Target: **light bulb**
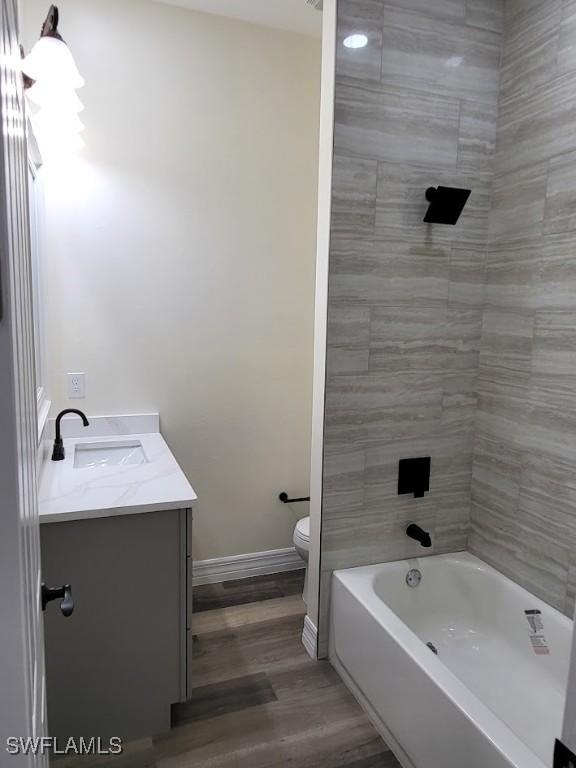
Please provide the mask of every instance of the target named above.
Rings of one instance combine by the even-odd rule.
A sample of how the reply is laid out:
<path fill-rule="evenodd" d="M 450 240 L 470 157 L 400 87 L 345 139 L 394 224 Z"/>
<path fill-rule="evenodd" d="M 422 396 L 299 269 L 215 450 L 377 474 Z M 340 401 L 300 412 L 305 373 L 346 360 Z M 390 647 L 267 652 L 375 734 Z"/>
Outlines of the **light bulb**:
<path fill-rule="evenodd" d="M 28 99 L 34 106 L 43 108 L 52 107 L 65 111 L 78 113 L 84 110 L 84 106 L 73 89 L 55 87 L 39 81 L 26 90 L 26 95 Z"/>
<path fill-rule="evenodd" d="M 35 134 L 42 157 L 45 161 L 62 158 L 70 155 L 80 150 L 85 145 L 78 132 L 73 131 L 63 130 L 62 126 L 58 125 L 45 124 L 42 128 L 35 126 Z"/>
<path fill-rule="evenodd" d="M 24 74 L 36 81 L 63 88 L 74 89 L 82 88 L 84 81 L 78 70 L 73 57 L 67 45 L 61 40 L 55 37 L 43 36 L 36 42 L 28 56 L 23 59 L 21 67 Z"/>
<path fill-rule="evenodd" d="M 65 133 L 78 133 L 84 130 L 85 127 L 76 114 L 71 112 L 67 113 L 51 109 L 43 109 L 30 117 L 35 127 L 35 132 L 50 132 L 59 130 Z"/>

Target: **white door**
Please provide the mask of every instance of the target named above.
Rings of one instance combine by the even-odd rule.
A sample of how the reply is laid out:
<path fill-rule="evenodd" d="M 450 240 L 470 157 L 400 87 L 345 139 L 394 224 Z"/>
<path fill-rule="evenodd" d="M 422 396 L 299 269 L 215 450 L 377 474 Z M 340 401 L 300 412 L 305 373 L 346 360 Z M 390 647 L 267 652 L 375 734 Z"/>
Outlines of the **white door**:
<path fill-rule="evenodd" d="M 2 127 L 0 134 L 0 600 L 0 766 L 20 765 L 47 766 L 46 756 L 30 754 L 15 758 L 8 753 L 8 737 L 36 738 L 45 735 L 45 688 L 42 615 L 40 608 L 40 547 L 36 487 L 37 431 L 36 399 L 27 182 L 27 157 L 23 95 L 19 63 L 17 0 L 0 0 L 2 7 L 0 29 L 0 116 Z"/>
<path fill-rule="evenodd" d="M 576 630 L 573 631 L 571 661 L 567 687 L 567 691 L 562 741 L 565 746 L 576 755 Z"/>

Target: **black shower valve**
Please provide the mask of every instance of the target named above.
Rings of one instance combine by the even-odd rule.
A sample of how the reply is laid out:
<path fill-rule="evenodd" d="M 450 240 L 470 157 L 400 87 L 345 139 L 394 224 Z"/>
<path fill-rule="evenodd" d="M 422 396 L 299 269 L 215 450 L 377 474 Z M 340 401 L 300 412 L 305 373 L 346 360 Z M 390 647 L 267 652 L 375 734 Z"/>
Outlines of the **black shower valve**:
<path fill-rule="evenodd" d="M 399 460 L 398 485 L 398 495 L 413 494 L 415 498 L 421 498 L 429 491 L 430 483 L 431 457 L 408 458 Z"/>

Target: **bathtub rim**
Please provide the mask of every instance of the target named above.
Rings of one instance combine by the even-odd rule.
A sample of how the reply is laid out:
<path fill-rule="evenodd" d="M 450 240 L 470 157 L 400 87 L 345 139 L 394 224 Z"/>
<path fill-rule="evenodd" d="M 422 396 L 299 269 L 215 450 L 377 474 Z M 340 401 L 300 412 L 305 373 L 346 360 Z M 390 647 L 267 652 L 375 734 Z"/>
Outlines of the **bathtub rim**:
<path fill-rule="evenodd" d="M 333 571 L 331 581 L 337 580 L 363 607 L 372 618 L 428 677 L 461 712 L 472 725 L 479 730 L 498 752 L 516 768 L 550 768 L 547 764 L 502 720 L 436 656 L 432 654 L 420 638 L 374 591 L 374 580 L 376 574 L 387 567 L 405 565 L 409 568 L 418 567 L 418 561 L 445 561 L 492 573 L 500 581 L 504 580 L 518 595 L 530 594 L 532 600 L 546 609 L 554 611 L 569 628 L 574 626 L 571 620 L 470 552 L 461 552 L 406 559 Z M 414 765 L 393 734 L 356 683 L 338 653 L 335 642 L 333 600 L 335 595 L 332 589 L 330 603 L 329 659 L 404 768 L 414 768 Z M 370 580 L 370 590 L 365 594 L 358 594 L 358 586 L 365 581 L 368 576 Z M 500 745 L 508 743 L 509 748 Z"/>

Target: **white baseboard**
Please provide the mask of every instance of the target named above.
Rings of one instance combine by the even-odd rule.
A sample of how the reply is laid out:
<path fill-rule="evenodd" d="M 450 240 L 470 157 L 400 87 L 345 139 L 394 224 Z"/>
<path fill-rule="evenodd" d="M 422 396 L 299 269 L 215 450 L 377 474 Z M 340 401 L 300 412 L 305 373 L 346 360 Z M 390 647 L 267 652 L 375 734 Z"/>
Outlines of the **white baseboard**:
<path fill-rule="evenodd" d="M 317 628 L 309 617 L 310 616 L 305 616 L 302 636 L 302 642 L 310 657 L 315 660 L 317 659 Z"/>
<path fill-rule="evenodd" d="M 291 548 L 198 561 L 193 563 L 193 582 L 194 586 L 247 578 L 255 576 L 264 575 L 303 569 L 306 565 L 296 552 L 295 548 Z"/>

